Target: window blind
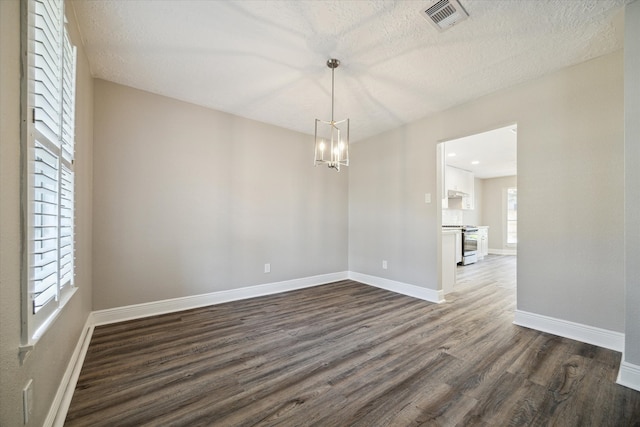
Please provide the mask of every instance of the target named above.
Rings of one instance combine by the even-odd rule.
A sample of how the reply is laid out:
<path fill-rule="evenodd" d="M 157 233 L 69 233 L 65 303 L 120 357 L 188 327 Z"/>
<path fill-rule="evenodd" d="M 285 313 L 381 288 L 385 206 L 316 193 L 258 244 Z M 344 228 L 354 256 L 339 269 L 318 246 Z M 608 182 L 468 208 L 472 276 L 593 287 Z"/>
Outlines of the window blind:
<path fill-rule="evenodd" d="M 37 0 L 33 2 L 33 26 L 30 30 L 33 35 L 33 52 L 34 108 L 34 114 L 35 128 L 54 144 L 59 143 L 59 137 L 62 116 L 61 112 L 62 86 L 62 39 L 63 18 L 61 1 L 41 1 Z"/>
<path fill-rule="evenodd" d="M 75 80 L 76 48 L 71 44 L 67 31 L 63 33 L 63 53 L 62 94 L 61 133 L 62 155 L 67 162 L 73 162 L 74 152 L 75 107 Z"/>
<path fill-rule="evenodd" d="M 31 267 L 32 273 L 33 311 L 35 315 L 36 312 L 57 296 L 56 285 L 58 281 L 57 273 L 59 253 L 58 248 L 59 197 L 58 192 L 58 183 L 59 169 L 57 157 L 44 148 L 41 144 L 36 142 L 35 149 L 33 189 L 33 223 L 32 227 L 33 239 Z"/>
<path fill-rule="evenodd" d="M 74 164 L 76 49 L 72 44 L 65 26 L 63 0 L 28 0 L 28 82 L 28 118 L 27 159 L 28 205 L 27 219 L 28 225 L 28 278 L 27 283 L 28 305 L 28 340 L 32 339 L 60 308 L 61 299 L 74 285 Z"/>

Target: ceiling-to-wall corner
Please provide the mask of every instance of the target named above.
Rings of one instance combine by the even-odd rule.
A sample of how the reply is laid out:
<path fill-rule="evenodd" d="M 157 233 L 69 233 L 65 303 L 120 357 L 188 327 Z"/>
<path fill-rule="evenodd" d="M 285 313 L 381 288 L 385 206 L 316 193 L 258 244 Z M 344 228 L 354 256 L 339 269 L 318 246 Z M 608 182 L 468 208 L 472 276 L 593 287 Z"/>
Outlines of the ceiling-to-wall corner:
<path fill-rule="evenodd" d="M 619 51 L 489 95 L 358 143 L 353 153 L 354 166 L 350 178 L 350 265 L 364 273 L 437 289 L 437 215 L 435 204 L 425 204 L 424 193 L 436 194 L 436 146 L 438 142 L 494 127 L 498 123 L 518 123 L 518 309 L 619 334 L 624 330 L 623 227 L 622 211 L 610 208 L 623 203 L 623 53 Z M 581 304 L 565 304 L 576 294 L 581 294 Z M 380 266 L 383 259 L 389 260 L 387 270 Z M 399 261 L 404 268 L 397 270 L 391 268 Z M 586 235 L 575 230 L 591 230 Z M 605 249 L 597 242 L 608 242 Z"/>

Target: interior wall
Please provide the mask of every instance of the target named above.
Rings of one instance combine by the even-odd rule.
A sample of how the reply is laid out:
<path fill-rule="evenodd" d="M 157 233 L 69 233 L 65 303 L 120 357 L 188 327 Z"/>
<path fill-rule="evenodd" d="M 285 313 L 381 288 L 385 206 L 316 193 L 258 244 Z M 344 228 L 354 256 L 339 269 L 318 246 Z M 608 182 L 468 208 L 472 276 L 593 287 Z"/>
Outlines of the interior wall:
<path fill-rule="evenodd" d="M 436 147 L 423 141 L 438 140 L 433 129 L 423 126 L 419 123 L 404 126 L 351 145 L 350 151 L 351 161 L 349 171 L 349 271 L 361 273 L 432 289 L 438 290 L 437 245 L 438 221 L 436 183 Z M 431 194 L 431 203 L 425 203 L 425 193 Z M 387 260 L 387 269 L 382 268 L 382 260 Z"/>
<path fill-rule="evenodd" d="M 638 237 L 640 233 L 640 171 L 638 167 L 640 160 L 640 90 L 640 1 L 636 1 L 631 4 L 627 5 L 625 12 L 625 43 L 624 52 L 625 80 L 624 84 L 625 126 L 625 248 L 626 316 L 625 341 L 625 361 L 640 366 L 640 241 Z"/>
<path fill-rule="evenodd" d="M 338 173 L 325 167 L 313 167 L 313 137 L 101 80 L 95 81 L 94 254 L 94 310 L 206 293 L 343 271 L 347 270 L 347 169 Z M 265 263 L 270 263 L 271 273 L 264 273 Z"/>
<path fill-rule="evenodd" d="M 506 246 L 506 221 L 505 202 L 504 198 L 506 189 L 512 187 L 517 187 L 517 176 L 493 178 L 484 180 L 483 215 L 485 225 L 489 226 L 489 252 L 502 253 L 506 250 L 514 250 Z"/>
<path fill-rule="evenodd" d="M 91 197 L 92 175 L 92 127 L 93 85 L 87 61 L 77 33 L 73 13 L 67 12 L 72 41 L 78 46 L 76 138 L 76 284 L 78 289 L 61 314 L 40 339 L 23 364 L 19 362 L 18 352 L 21 336 L 21 291 L 20 271 L 21 261 L 20 202 L 20 70 L 20 0 L 1 0 L 0 5 L 0 26 L 2 33 L 0 40 L 0 171 L 0 414 L 0 426 L 23 426 L 22 391 L 29 379 L 33 379 L 33 411 L 28 426 L 39 426 L 43 424 L 91 308 L 91 246 L 92 214 Z"/>
<path fill-rule="evenodd" d="M 425 204 L 424 193 L 436 194 L 436 146 L 438 142 L 518 122 L 518 190 L 519 196 L 518 309 L 619 332 L 624 330 L 623 232 L 623 211 L 615 207 L 623 206 L 623 70 L 622 51 L 613 53 L 486 96 L 475 101 L 354 144 L 349 175 L 349 270 L 434 289 L 439 289 L 437 258 L 438 232 L 437 203 Z M 382 259 L 389 260 L 389 270 L 380 269 Z"/>

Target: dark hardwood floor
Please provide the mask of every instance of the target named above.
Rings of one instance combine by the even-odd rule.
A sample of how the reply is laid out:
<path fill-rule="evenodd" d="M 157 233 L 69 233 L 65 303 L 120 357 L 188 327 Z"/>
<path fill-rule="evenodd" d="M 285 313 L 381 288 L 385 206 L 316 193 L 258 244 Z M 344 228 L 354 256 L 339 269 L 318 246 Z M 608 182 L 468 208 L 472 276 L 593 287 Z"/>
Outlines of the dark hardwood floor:
<path fill-rule="evenodd" d="M 515 257 L 490 256 L 480 263 L 459 268 L 458 283 L 445 304 L 433 304 L 350 281 L 346 281 L 302 290 L 104 326 L 96 327 L 66 420 L 66 426 L 418 426 L 640 426 L 640 393 L 615 384 L 621 353 L 512 325 L 515 302 Z"/>

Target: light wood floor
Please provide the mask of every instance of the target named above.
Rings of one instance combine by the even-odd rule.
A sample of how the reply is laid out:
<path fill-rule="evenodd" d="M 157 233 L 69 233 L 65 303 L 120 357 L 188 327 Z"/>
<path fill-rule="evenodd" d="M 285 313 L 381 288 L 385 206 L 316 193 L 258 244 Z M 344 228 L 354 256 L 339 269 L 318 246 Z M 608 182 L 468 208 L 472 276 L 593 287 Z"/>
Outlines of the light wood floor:
<path fill-rule="evenodd" d="M 517 426 L 640 426 L 640 393 L 615 384 L 620 353 L 512 325 L 515 302 L 515 257 L 491 256 L 477 264 L 459 268 L 458 285 L 445 304 L 433 304 L 350 281 L 100 327 L 95 330 L 66 420 L 67 426 L 403 426 Z"/>

